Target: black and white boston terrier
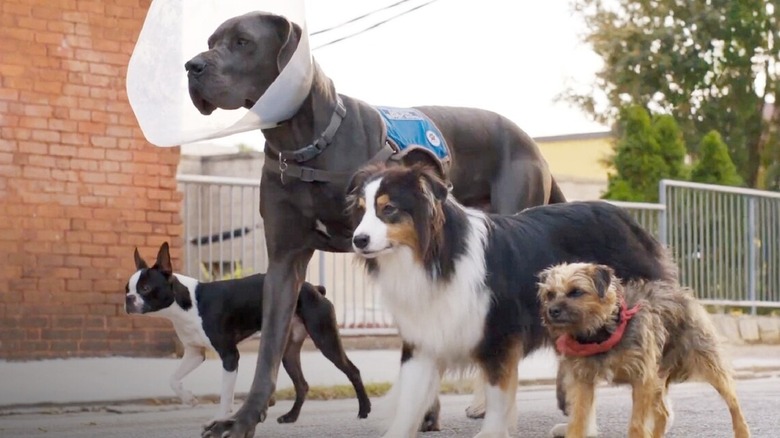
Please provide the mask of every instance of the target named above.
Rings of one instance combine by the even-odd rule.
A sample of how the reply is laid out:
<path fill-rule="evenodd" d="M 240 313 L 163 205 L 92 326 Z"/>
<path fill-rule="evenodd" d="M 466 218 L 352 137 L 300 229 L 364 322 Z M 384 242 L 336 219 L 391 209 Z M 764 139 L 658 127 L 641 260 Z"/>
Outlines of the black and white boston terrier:
<path fill-rule="evenodd" d="M 137 270 L 130 278 L 126 286 L 126 310 L 128 314 L 141 314 L 166 318 L 172 321 L 176 333 L 184 346 L 183 360 L 170 379 L 171 387 L 183 403 L 194 405 L 197 401 L 192 393 L 183 388 L 182 379 L 205 360 L 205 349 L 212 349 L 219 355 L 224 369 L 219 411 L 213 420 L 226 418 L 231 412 L 239 358 L 238 343 L 261 329 L 264 274 L 256 274 L 245 278 L 202 283 L 193 278 L 173 273 L 168 246 L 167 241 L 160 247 L 155 264 L 150 268 L 135 249 L 134 257 Z M 346 356 L 339 334 L 334 307 L 325 297 L 325 288 L 305 282 L 301 288 L 282 364 L 294 384 L 296 396 L 292 410 L 278 418 L 279 423 L 291 423 L 297 420 L 308 389 L 301 367 L 300 354 L 303 343 L 308 333 L 318 349 L 340 370 L 345 373 L 354 387 L 359 403 L 358 418 L 366 418 L 371 409 L 371 403 L 365 391 L 359 370 Z"/>

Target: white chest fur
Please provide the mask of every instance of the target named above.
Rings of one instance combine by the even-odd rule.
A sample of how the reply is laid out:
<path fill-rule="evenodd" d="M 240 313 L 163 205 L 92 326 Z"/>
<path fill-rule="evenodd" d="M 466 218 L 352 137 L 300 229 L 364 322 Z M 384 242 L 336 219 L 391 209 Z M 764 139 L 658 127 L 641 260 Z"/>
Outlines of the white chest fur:
<path fill-rule="evenodd" d="M 454 274 L 448 281 L 432 280 L 407 247 L 400 247 L 391 253 L 377 259 L 379 267 L 376 279 L 381 290 L 383 301 L 391 314 L 402 338 L 415 346 L 415 351 L 435 358 L 443 367 L 466 367 L 471 361 L 471 353 L 483 336 L 485 321 L 492 295 L 485 284 L 485 242 L 487 231 L 483 218 L 477 214 L 469 218 L 470 225 L 467 237 L 467 250 L 456 262 Z"/>
<path fill-rule="evenodd" d="M 183 345 L 188 346 L 214 349 L 203 328 L 203 322 L 197 310 L 197 303 L 195 295 L 195 290 L 198 283 L 196 279 L 178 274 L 174 274 L 178 279 L 189 291 L 192 302 L 192 306 L 187 310 L 182 309 L 179 305 L 175 303 L 169 307 L 153 313 L 152 315 L 164 317 L 172 321 L 176 333 Z"/>

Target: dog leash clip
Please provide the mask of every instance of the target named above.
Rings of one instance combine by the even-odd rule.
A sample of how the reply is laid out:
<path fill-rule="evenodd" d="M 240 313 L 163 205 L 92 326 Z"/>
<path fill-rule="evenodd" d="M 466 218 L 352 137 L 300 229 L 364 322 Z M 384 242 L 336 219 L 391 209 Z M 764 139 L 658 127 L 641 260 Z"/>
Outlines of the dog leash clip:
<path fill-rule="evenodd" d="M 280 151 L 279 156 L 279 161 L 280 179 L 282 184 L 285 184 L 284 177 L 285 173 L 288 168 L 288 164 L 286 159 L 282 158 L 282 154 Z"/>

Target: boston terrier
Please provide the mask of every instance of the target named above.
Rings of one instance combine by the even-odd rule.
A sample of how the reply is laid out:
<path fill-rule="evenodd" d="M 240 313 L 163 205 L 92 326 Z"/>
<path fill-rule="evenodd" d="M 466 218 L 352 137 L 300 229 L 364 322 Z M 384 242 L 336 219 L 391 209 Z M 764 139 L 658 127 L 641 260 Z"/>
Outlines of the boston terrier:
<path fill-rule="evenodd" d="M 176 333 L 184 346 L 183 360 L 170 379 L 170 386 L 183 403 L 193 405 L 198 402 L 192 393 L 183 388 L 182 379 L 205 360 L 205 349 L 216 351 L 222 361 L 223 371 L 220 406 L 214 420 L 223 419 L 231 414 L 239 357 L 238 343 L 261 329 L 262 317 L 262 294 L 265 275 L 259 274 L 237 279 L 201 283 L 196 279 L 172 272 L 168 242 L 160 247 L 155 264 L 151 267 L 141 258 L 136 247 L 134 255 L 137 271 L 130 278 L 126 286 L 126 310 L 128 314 L 140 314 L 166 318 L 172 321 Z M 358 368 L 347 358 L 339 335 L 334 307 L 325 297 L 325 288 L 305 282 L 300 291 L 283 359 L 283 366 L 293 382 L 296 396 L 292 410 L 278 418 L 278 423 L 291 423 L 297 420 L 308 389 L 301 367 L 300 354 L 304 340 L 309 335 L 318 349 L 340 370 L 345 373 L 354 387 L 359 403 L 358 418 L 366 418 L 371 408 Z"/>

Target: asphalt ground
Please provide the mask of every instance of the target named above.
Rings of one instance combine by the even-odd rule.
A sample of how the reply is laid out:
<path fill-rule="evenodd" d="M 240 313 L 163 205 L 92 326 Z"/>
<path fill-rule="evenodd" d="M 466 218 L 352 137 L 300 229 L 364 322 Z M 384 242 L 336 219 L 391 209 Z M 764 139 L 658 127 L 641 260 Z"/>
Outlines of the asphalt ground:
<path fill-rule="evenodd" d="M 124 438 L 132 437 L 151 438 L 199 437 L 202 424 L 212 416 L 217 406 L 210 404 L 203 404 L 193 408 L 171 405 L 152 406 L 123 404 L 114 406 L 96 405 L 85 407 L 33 408 L 17 410 L 0 416 L 0 437 L 46 437 L 69 438 L 81 437 Z M 381 420 L 374 415 L 365 420 L 356 419 L 357 404 L 354 399 L 324 401 L 306 401 L 297 424 L 278 425 L 275 419 L 291 406 L 291 401 L 281 401 L 269 409 L 268 419 L 257 427 L 255 437 L 307 438 L 318 437 L 373 437 L 381 435 Z M 724 438 L 733 436 L 727 408 L 714 390 L 705 384 L 688 383 L 673 386 L 670 392 L 676 419 L 667 437 L 689 438 L 693 437 Z M 754 438 L 780 438 L 780 377 L 769 378 L 740 380 L 737 384 L 739 398 Z M 553 386 L 523 386 L 518 393 L 518 427 L 514 437 L 546 437 L 551 427 L 565 419 L 556 408 Z M 601 437 L 625 437 L 631 404 L 629 388 L 602 387 L 597 391 L 598 421 Z M 465 418 L 464 410 L 470 399 L 470 395 L 444 395 L 442 399 L 442 431 L 422 435 L 427 438 L 472 437 L 479 431 L 480 421 Z M 375 406 L 382 401 L 374 399 Z"/>

